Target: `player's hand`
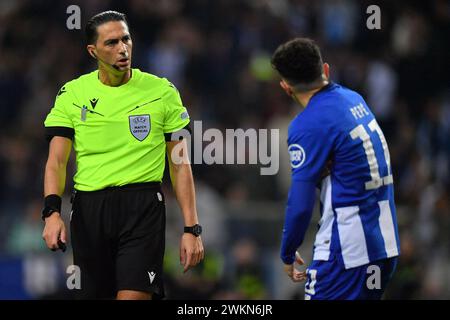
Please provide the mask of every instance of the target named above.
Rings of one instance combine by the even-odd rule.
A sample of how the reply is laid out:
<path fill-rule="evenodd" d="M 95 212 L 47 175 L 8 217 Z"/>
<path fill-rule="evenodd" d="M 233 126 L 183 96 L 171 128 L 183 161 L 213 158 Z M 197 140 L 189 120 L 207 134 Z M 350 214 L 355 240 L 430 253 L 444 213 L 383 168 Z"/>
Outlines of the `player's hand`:
<path fill-rule="evenodd" d="M 204 250 L 202 242 L 201 237 L 196 237 L 189 233 L 184 233 L 181 239 L 180 248 L 180 263 L 183 267 L 184 274 L 192 267 L 198 264 L 204 257 Z"/>
<path fill-rule="evenodd" d="M 284 270 L 289 277 L 290 277 L 293 282 L 299 282 L 303 281 L 307 278 L 306 271 L 301 271 L 297 270 L 294 266 L 294 264 L 284 264 Z M 295 262 L 300 265 L 305 265 L 304 261 L 298 252 L 296 252 Z"/>
<path fill-rule="evenodd" d="M 45 225 L 42 236 L 46 243 L 48 248 L 54 251 L 61 249 L 64 253 L 66 246 L 66 228 L 64 222 L 61 217 L 59 213 L 55 212 L 50 216 L 45 219 Z"/>

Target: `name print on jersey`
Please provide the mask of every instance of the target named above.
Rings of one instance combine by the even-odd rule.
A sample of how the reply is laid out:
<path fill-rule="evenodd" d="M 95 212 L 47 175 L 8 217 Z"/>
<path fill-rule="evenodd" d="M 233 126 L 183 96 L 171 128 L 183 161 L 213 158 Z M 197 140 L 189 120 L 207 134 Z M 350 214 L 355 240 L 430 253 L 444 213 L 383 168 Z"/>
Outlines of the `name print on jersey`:
<path fill-rule="evenodd" d="M 350 109 L 351 112 L 355 119 L 359 119 L 369 115 L 369 113 L 366 109 L 362 103 L 359 103 L 359 104 L 351 108 Z"/>

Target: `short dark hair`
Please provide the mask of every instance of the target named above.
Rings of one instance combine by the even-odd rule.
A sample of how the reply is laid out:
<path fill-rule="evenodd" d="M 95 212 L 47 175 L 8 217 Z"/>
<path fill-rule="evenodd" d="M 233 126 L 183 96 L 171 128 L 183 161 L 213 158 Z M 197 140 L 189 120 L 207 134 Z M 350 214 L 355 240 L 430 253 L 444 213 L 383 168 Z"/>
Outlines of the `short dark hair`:
<path fill-rule="evenodd" d="M 278 46 L 271 59 L 272 66 L 278 71 L 280 75 L 292 85 L 312 83 L 320 79 L 323 71 L 323 64 L 320 50 L 313 40 L 306 38 L 296 38 Z"/>
<path fill-rule="evenodd" d="M 128 27 L 128 23 L 125 14 L 115 11 L 105 11 L 98 14 L 90 18 L 86 25 L 85 30 L 87 44 L 92 44 L 96 42 L 98 37 L 97 27 L 107 22 L 114 21 L 123 21 Z"/>

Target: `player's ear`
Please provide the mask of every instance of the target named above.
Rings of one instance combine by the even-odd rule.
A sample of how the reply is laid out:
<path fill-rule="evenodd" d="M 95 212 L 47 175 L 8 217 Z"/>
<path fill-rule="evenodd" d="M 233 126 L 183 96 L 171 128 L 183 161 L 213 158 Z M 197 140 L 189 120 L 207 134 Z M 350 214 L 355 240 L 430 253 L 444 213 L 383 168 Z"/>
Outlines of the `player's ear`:
<path fill-rule="evenodd" d="M 87 45 L 87 50 L 90 55 L 95 59 L 97 59 L 97 57 L 95 51 L 95 46 L 91 44 L 89 45 Z"/>
<path fill-rule="evenodd" d="M 288 96 L 292 96 L 293 92 L 290 86 L 285 80 L 281 80 L 280 83 L 281 88 L 285 91 Z"/>
<path fill-rule="evenodd" d="M 330 74 L 329 69 L 330 67 L 328 63 L 324 63 L 323 66 L 323 71 L 326 78 L 328 79 L 330 78 Z"/>

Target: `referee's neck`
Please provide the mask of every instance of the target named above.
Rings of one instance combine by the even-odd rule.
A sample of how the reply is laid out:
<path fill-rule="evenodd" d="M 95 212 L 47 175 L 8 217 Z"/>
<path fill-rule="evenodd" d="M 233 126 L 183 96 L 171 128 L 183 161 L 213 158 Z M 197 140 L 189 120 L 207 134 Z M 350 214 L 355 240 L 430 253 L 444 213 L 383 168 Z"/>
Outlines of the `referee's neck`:
<path fill-rule="evenodd" d="M 107 70 L 110 68 L 105 68 L 100 65 L 99 66 L 99 71 L 98 76 L 100 81 L 105 85 L 115 87 L 120 86 L 126 83 L 130 80 L 131 76 L 131 69 L 128 69 L 128 70 L 124 72 L 115 70 Z"/>

